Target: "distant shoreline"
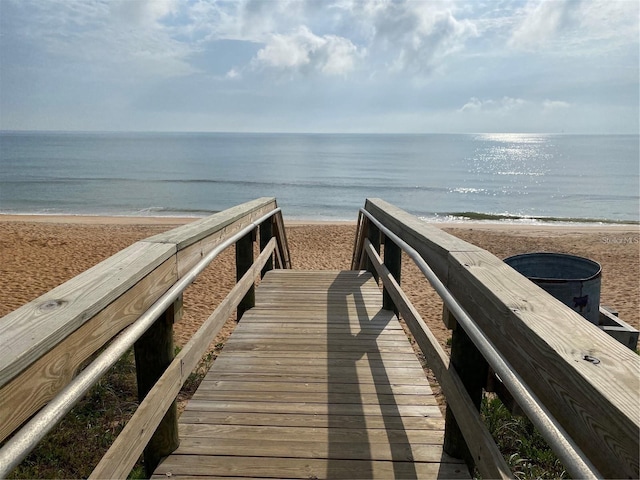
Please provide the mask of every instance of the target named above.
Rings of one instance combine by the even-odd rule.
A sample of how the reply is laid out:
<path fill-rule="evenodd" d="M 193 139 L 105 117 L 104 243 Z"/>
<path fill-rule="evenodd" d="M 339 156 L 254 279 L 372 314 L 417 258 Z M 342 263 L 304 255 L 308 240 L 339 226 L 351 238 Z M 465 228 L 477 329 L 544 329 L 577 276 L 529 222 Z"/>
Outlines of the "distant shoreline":
<path fill-rule="evenodd" d="M 571 223 L 564 222 L 534 223 L 518 223 L 506 221 L 487 221 L 477 220 L 429 222 L 425 220 L 427 224 L 440 228 L 471 229 L 496 231 L 496 230 L 532 232 L 540 231 L 557 232 L 596 232 L 600 231 L 640 233 L 640 224 L 618 223 L 579 222 Z M 0 213 L 0 223 L 7 222 L 101 225 L 183 225 L 205 217 L 157 216 L 78 215 L 66 214 L 6 214 Z M 322 226 L 341 225 L 355 225 L 357 220 L 312 220 L 296 219 L 288 220 L 285 215 L 285 225 L 293 227 L 312 225 Z"/>

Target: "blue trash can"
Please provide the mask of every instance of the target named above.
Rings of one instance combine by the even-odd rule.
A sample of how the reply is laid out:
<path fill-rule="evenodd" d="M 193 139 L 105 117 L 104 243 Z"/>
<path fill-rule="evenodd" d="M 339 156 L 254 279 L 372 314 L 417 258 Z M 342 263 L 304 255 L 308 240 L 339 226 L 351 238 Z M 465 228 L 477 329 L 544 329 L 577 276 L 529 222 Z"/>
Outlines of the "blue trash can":
<path fill-rule="evenodd" d="M 601 288 L 601 264 L 586 258 L 567 254 L 539 252 L 516 255 L 507 258 L 503 261 L 535 283 L 557 299 L 576 311 L 593 324 L 598 325 L 599 321 L 600 294 Z"/>

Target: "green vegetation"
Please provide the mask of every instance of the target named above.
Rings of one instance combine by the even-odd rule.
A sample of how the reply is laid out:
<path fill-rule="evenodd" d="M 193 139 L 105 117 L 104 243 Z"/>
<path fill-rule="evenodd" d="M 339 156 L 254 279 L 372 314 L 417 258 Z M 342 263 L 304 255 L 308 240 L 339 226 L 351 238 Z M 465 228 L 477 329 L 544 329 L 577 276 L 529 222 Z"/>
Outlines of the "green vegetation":
<path fill-rule="evenodd" d="M 132 348 L 114 366 L 43 440 L 11 474 L 8 478 L 87 478 L 134 413 L 138 404 L 134 355 Z M 189 375 L 179 395 L 179 400 L 185 400 L 191 397 L 208 371 L 224 344 L 218 342 L 213 350 L 204 356 L 195 371 Z M 145 478 L 142 457 L 130 473 L 129 478 Z M 177 346 L 176 354 L 181 350 Z"/>
<path fill-rule="evenodd" d="M 97 464 L 137 408 L 137 393 L 135 367 L 133 357 L 133 351 L 129 351 L 114 366 L 43 440 L 11 474 L 8 478 L 86 478 Z M 142 468 L 138 468 L 133 472 L 142 472 Z"/>
<path fill-rule="evenodd" d="M 570 478 L 563 466 L 544 439 L 529 420 L 525 417 L 512 415 L 498 398 L 484 396 L 481 408 L 481 413 L 488 428 L 514 475 L 518 479 L 545 479 Z"/>

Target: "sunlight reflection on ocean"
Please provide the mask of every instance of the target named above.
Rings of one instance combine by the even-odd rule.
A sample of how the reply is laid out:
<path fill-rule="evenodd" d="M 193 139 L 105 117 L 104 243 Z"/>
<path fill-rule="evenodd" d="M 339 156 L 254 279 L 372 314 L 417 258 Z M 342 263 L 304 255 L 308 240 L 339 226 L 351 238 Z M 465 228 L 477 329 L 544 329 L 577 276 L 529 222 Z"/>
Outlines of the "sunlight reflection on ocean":
<path fill-rule="evenodd" d="M 276 196 L 287 218 L 317 220 L 354 220 L 366 197 L 380 197 L 430 221 L 462 221 L 543 222 L 601 220 L 610 221 L 639 221 L 638 135 L 591 135 L 505 134 L 430 135 L 277 134 L 185 133 L 77 133 L 1 132 L 0 137 L 0 209 L 1 213 L 181 216 L 202 216 L 260 196 Z"/>

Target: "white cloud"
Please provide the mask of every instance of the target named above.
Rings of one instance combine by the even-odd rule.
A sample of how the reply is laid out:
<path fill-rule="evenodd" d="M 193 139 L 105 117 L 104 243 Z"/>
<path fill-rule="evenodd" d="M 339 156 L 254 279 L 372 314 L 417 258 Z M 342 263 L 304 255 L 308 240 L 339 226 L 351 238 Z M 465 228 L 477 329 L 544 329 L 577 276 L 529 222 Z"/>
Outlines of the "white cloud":
<path fill-rule="evenodd" d="M 478 111 L 482 109 L 483 103 L 482 101 L 475 97 L 473 97 L 457 111 L 462 112 L 466 112 L 464 111 L 471 112 Z"/>
<path fill-rule="evenodd" d="M 343 75 L 353 70 L 355 59 L 357 55 L 357 47 L 348 39 L 333 35 L 317 36 L 304 25 L 291 34 L 271 34 L 264 48 L 259 50 L 254 60 L 256 65 L 284 69 L 289 69 L 304 72 L 318 71 L 328 75 Z"/>
<path fill-rule="evenodd" d="M 463 48 L 468 39 L 478 35 L 475 25 L 469 20 L 458 20 L 454 14 L 455 3 L 442 2 L 390 1 L 369 1 L 354 10 L 354 17 L 370 26 L 371 45 L 371 56 L 375 57 L 381 54 L 385 57 L 390 57 L 389 64 L 394 71 L 408 71 L 414 73 L 429 73 L 446 57 Z"/>
<path fill-rule="evenodd" d="M 556 110 L 569 108 L 571 105 L 570 103 L 565 101 L 551 100 L 546 100 L 542 101 L 542 106 L 544 111 L 548 113 Z"/>
<path fill-rule="evenodd" d="M 491 99 L 481 100 L 475 97 L 473 97 L 458 110 L 458 112 L 474 112 L 487 111 L 495 113 L 505 114 L 521 108 L 530 104 L 530 102 L 520 98 L 514 98 L 506 96 L 497 100 Z"/>
<path fill-rule="evenodd" d="M 225 76 L 228 79 L 232 79 L 232 80 L 241 78 L 241 73 L 235 68 L 233 68 L 227 72 Z"/>
<path fill-rule="evenodd" d="M 21 33 L 33 48 L 43 52 L 52 63 L 65 66 L 67 70 L 79 69 L 85 77 L 113 78 L 117 76 L 126 82 L 134 79 L 154 76 L 169 77 L 189 74 L 194 72 L 187 59 L 193 51 L 192 47 L 184 42 L 176 40 L 161 20 L 176 11 L 177 3 L 172 0 L 123 1 L 111 3 L 71 0 L 60 2 L 42 0 L 38 2 L 17 3 L 29 20 L 28 26 Z"/>
<path fill-rule="evenodd" d="M 89 125 L 103 105 L 108 105 L 116 119 L 128 118 L 140 128 L 159 124 L 149 112 L 165 111 L 166 130 L 172 129 L 176 111 L 191 126 L 203 111 L 214 112 L 225 122 L 241 126 L 240 115 L 254 119 L 256 129 L 308 128 L 310 107 L 331 126 L 338 116 L 350 119 L 348 128 L 359 129 L 373 115 L 381 122 L 374 129 L 426 131 L 431 128 L 461 131 L 583 128 L 590 131 L 638 131 L 638 30 L 640 3 L 634 0 L 532 1 L 371 0 L 0 0 L 1 83 L 0 108 L 5 129 L 20 117 L 20 127 L 64 128 L 60 125 L 44 124 L 42 118 L 69 118 L 68 126 Z M 287 105 L 280 126 L 267 113 Z M 448 115 L 448 127 L 438 122 Z M 213 128 L 205 122 L 199 129 Z M 125 128 L 116 122 L 111 128 Z"/>
<path fill-rule="evenodd" d="M 510 40 L 510 44 L 516 48 L 531 49 L 539 47 L 555 37 L 562 30 L 570 27 L 576 23 L 580 6 L 580 0 L 565 0 L 561 1 L 550 1 L 530 2 L 526 8 L 526 15 L 522 23 L 514 32 Z"/>
<path fill-rule="evenodd" d="M 614 49 L 638 39 L 638 19 L 640 7 L 637 1 L 623 0 L 530 0 L 522 12 L 522 20 L 513 31 L 508 43 L 513 48 L 528 51 L 549 50 L 564 53 L 568 51 L 590 50 L 593 54 Z"/>

